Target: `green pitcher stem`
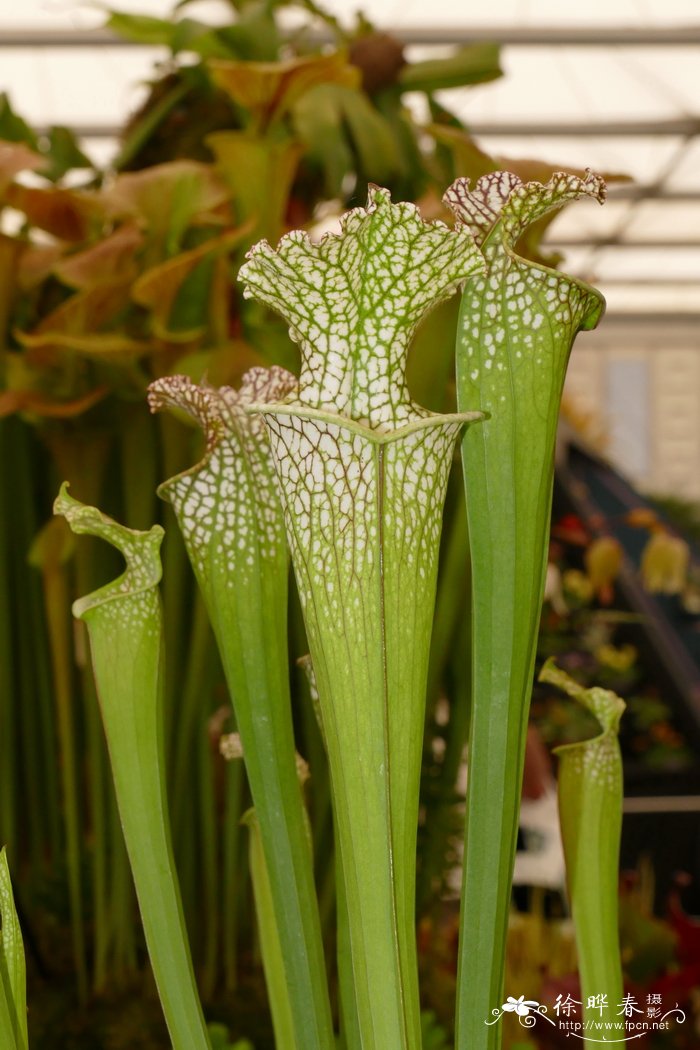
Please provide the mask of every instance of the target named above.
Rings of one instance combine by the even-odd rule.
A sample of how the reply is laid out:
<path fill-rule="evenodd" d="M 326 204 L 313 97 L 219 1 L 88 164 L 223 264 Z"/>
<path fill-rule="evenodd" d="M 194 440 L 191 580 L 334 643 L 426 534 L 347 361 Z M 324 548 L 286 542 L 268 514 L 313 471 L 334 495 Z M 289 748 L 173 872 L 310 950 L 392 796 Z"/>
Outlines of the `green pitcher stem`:
<path fill-rule="evenodd" d="M 163 531 L 157 525 L 148 533 L 130 531 L 69 497 L 65 485 L 55 504 L 55 512 L 65 516 L 74 532 L 100 536 L 123 552 L 128 567 L 120 578 L 74 603 L 73 611 L 88 627 L 94 672 L 110 757 L 118 806 L 136 889 L 150 959 L 174 1050 L 211 1050 L 193 973 L 173 856 L 165 782 L 163 706 L 163 655 L 161 606 L 157 588 L 161 572 L 159 552 Z"/>
<path fill-rule="evenodd" d="M 28 1036 L 26 994 L 26 969 L 21 930 L 15 907 L 12 885 L 5 848 L 0 849 L 0 1040 L 4 1050 L 28 1050 Z"/>
<path fill-rule="evenodd" d="M 249 406 L 263 414 L 269 433 L 314 669 L 328 754 L 361 1050 L 419 1050 L 421 1040 L 415 929 L 416 834 L 427 672 L 443 501 L 455 443 L 462 426 L 480 415 L 436 416 L 412 402 L 406 381 L 406 359 L 410 341 L 424 315 L 484 265 L 468 232 L 424 222 L 413 204 L 392 204 L 388 191 L 372 186 L 367 206 L 344 215 L 341 233 L 314 244 L 299 230 L 284 237 L 275 251 L 264 241 L 254 247 L 240 273 L 247 297 L 256 297 L 283 315 L 302 351 L 299 384 L 282 400 Z"/>
<path fill-rule="evenodd" d="M 585 1050 L 595 1050 L 606 1033 L 612 1033 L 617 1042 L 625 1039 L 625 1025 L 622 1007 L 623 981 L 618 920 L 619 855 L 622 819 L 623 779 L 622 759 L 618 737 L 619 723 L 625 708 L 624 702 L 613 692 L 597 687 L 585 689 L 548 660 L 540 674 L 540 680 L 563 690 L 596 717 L 602 731 L 589 739 L 554 749 L 559 760 L 558 781 L 559 811 L 565 859 L 568 891 L 575 928 L 584 1020 L 588 1023 Z"/>
<path fill-rule="evenodd" d="M 473 707 L 469 741 L 469 762 L 456 1021 L 456 1050 L 496 1050 L 501 1041 L 501 1027 L 485 1023 L 502 1001 L 505 951 L 528 715 L 547 556 L 557 420 L 568 357 L 576 332 L 596 325 L 603 308 L 603 298 L 590 287 L 518 256 L 514 247 L 531 222 L 581 195 L 604 200 L 604 186 L 599 178 L 555 174 L 547 185 L 525 183 L 506 171 L 481 178 L 472 192 L 462 178 L 446 192 L 445 201 L 481 247 L 487 269 L 465 283 L 457 339 L 457 384 L 459 409 L 487 412 L 487 422 L 466 434 L 462 450 L 472 555 L 473 653 Z"/>
<path fill-rule="evenodd" d="M 286 512 L 289 538 L 305 618 L 330 769 L 339 856 L 348 927 L 360 1045 L 367 1050 L 388 1046 L 413 1050 L 421 1045 L 415 928 L 416 835 L 427 672 L 442 507 L 454 444 L 464 423 L 474 417 L 429 416 L 380 434 L 342 417 L 295 406 L 257 404 L 268 425 Z"/>
<path fill-rule="evenodd" d="M 252 397 L 286 393 L 293 378 L 281 370 L 254 369 L 246 373 L 240 390 L 199 387 L 180 375 L 155 381 L 149 392 L 152 409 L 179 408 L 193 416 L 206 433 L 207 445 L 202 462 L 162 484 L 158 493 L 172 503 L 215 634 L 243 746 L 246 770 L 254 803 L 276 917 L 297 1043 L 306 1050 L 325 1050 L 332 1046 L 333 1032 L 310 845 L 307 840 L 302 798 L 297 776 L 291 707 L 287 637 L 288 559 L 282 517 L 263 423 L 244 411 Z"/>

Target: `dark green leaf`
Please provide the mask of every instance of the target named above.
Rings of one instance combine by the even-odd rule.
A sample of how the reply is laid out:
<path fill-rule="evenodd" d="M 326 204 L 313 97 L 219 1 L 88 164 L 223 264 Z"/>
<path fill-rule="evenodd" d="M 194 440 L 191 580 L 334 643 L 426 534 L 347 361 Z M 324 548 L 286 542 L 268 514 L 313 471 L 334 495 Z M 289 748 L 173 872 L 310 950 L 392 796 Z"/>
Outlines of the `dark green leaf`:
<path fill-rule="evenodd" d="M 192 19 L 185 18 L 172 23 L 172 34 L 170 43 L 173 53 L 177 53 L 192 50 L 197 51 L 198 46 L 203 39 L 210 36 L 212 32 L 210 26 Z"/>
<path fill-rule="evenodd" d="M 266 4 L 253 2 L 247 5 L 237 18 L 234 24 L 220 27 L 201 39 L 196 50 L 204 57 L 240 58 L 253 61 L 273 61 L 278 59 L 281 41 L 277 26 Z M 209 53 L 205 53 L 204 47 L 212 48 Z"/>
<path fill-rule="evenodd" d="M 418 127 L 404 104 L 399 90 L 394 86 L 374 97 L 374 105 L 389 125 L 395 142 L 398 155 L 400 173 L 391 190 L 398 199 L 416 200 L 425 192 L 428 181 L 428 173 L 426 169 L 426 158 L 420 147 Z M 440 186 L 445 185 L 450 179 L 440 178 Z"/>
<path fill-rule="evenodd" d="M 62 126 L 52 126 L 49 131 L 47 148 L 45 151 L 47 158 L 46 166 L 42 169 L 42 174 L 53 181 L 59 181 L 69 170 L 84 168 L 93 168 L 94 166 L 90 160 L 80 148 L 78 141 L 73 133 L 69 128 Z"/>
<path fill-rule="evenodd" d="M 461 48 L 445 59 L 435 59 L 404 66 L 398 77 L 400 85 L 404 91 L 416 91 L 431 92 L 444 89 L 482 83 L 498 79 L 502 74 L 499 59 L 499 47 L 494 44 L 478 44 Z"/>
<path fill-rule="evenodd" d="M 183 332 L 193 330 L 206 324 L 209 311 L 209 302 L 214 263 L 214 259 L 206 258 L 184 280 L 174 305 L 170 318 L 170 324 L 174 332 Z"/>
<path fill-rule="evenodd" d="M 221 1024 L 210 1024 L 208 1027 L 208 1032 L 211 1042 L 212 1050 L 254 1050 L 253 1045 L 246 1039 L 239 1040 L 233 1043 L 228 1030 L 226 1026 Z"/>
<path fill-rule="evenodd" d="M 164 45 L 170 47 L 176 27 L 171 20 L 158 18 L 151 16 L 111 11 L 105 26 L 109 30 L 122 37 L 133 42 L 146 45 Z"/>
<path fill-rule="evenodd" d="M 15 113 L 11 105 L 7 94 L 3 91 L 0 95 L 0 139 L 12 142 L 25 142 L 34 149 L 38 148 L 37 136 L 25 121 Z"/>
<path fill-rule="evenodd" d="M 443 1027 L 439 1023 L 435 1015 L 432 1011 L 424 1011 L 421 1015 L 421 1021 L 423 1044 L 423 1050 L 449 1050 L 449 1045 L 447 1033 Z"/>
<path fill-rule="evenodd" d="M 400 164 L 398 148 L 390 126 L 384 117 L 374 109 L 365 95 L 359 91 L 337 84 L 335 89 L 363 174 L 371 173 L 372 181 L 383 182 L 388 181 L 399 170 Z"/>
<path fill-rule="evenodd" d="M 175 81 L 174 85 L 154 105 L 150 106 L 143 112 L 143 116 L 127 128 L 127 132 L 119 152 L 113 163 L 116 170 L 121 170 L 127 168 L 136 155 L 145 147 L 163 121 L 190 91 L 190 85 L 186 78 Z"/>
<path fill-rule="evenodd" d="M 292 115 L 295 131 L 306 147 L 306 159 L 320 167 L 324 174 L 324 188 L 327 195 L 332 198 L 340 195 L 345 174 L 353 169 L 353 159 L 343 125 L 343 115 L 334 85 L 319 85 L 301 97 L 293 107 Z"/>

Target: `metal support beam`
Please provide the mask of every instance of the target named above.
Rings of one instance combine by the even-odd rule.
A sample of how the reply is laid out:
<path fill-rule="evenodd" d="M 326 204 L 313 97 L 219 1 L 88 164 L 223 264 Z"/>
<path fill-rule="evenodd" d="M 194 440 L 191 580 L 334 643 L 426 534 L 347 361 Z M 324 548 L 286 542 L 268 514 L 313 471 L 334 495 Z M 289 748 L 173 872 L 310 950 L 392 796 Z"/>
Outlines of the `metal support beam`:
<path fill-rule="evenodd" d="M 673 189 L 664 187 L 660 189 L 656 184 L 646 184 L 635 183 L 619 184 L 613 183 L 608 186 L 608 202 L 617 201 L 648 201 L 656 203 L 696 203 L 700 201 L 700 191 L 693 190 Z"/>
<path fill-rule="evenodd" d="M 411 29 L 399 28 L 389 31 L 405 43 L 463 44 L 475 42 L 494 42 L 504 46 L 525 47 L 556 46 L 593 46 L 640 47 L 691 46 L 700 43 L 700 26 L 646 28 L 642 27 L 512 27 L 495 25 L 481 27 L 425 28 Z"/>
<path fill-rule="evenodd" d="M 508 122 L 471 122 L 466 129 L 476 137 L 533 138 L 540 140 L 549 138 L 652 137 L 676 137 L 691 138 L 700 135 L 700 116 L 662 121 L 627 121 L 607 122 L 603 120 L 587 122 L 574 121 L 554 122 Z M 117 128 L 106 124 L 73 124 L 72 129 L 79 136 L 87 138 L 98 138 L 113 137 L 117 132 Z"/>
<path fill-rule="evenodd" d="M 675 46 L 686 47 L 700 44 L 700 24 L 683 26 L 650 28 L 646 27 L 516 27 L 494 25 L 488 26 L 418 27 L 380 27 L 405 44 L 442 46 L 487 42 L 516 47 L 566 46 L 571 47 L 664 47 Z M 28 28 L 5 28 L 0 33 L 0 48 L 64 47 L 125 46 L 150 46 L 127 41 L 104 29 L 83 30 L 67 29 L 48 29 Z M 317 42 L 326 42 L 332 39 L 329 32 L 319 31 L 305 34 L 305 38 Z"/>
<path fill-rule="evenodd" d="M 660 277 L 649 277 L 641 276 L 611 277 L 594 277 L 595 283 L 603 287 L 654 288 L 666 290 L 670 289 L 693 290 L 698 291 L 700 300 L 700 275 L 686 278 Z"/>
<path fill-rule="evenodd" d="M 625 798 L 623 802 L 623 811 L 628 814 L 671 813 L 696 813 L 700 812 L 700 796 L 692 795 L 685 795 L 681 796 L 660 796 L 630 797 Z"/>
<path fill-rule="evenodd" d="M 546 248 L 564 249 L 595 248 L 607 249 L 607 248 L 636 250 L 641 249 L 661 250 L 700 249 L 700 239 L 664 239 L 642 238 L 630 240 L 623 240 L 617 237 L 592 237 L 573 236 L 569 237 L 554 237 L 546 239 L 545 244 Z"/>
<path fill-rule="evenodd" d="M 700 134 L 700 117 L 691 117 L 665 120 L 571 121 L 475 121 L 467 123 L 468 130 L 477 137 L 532 138 L 540 139 L 565 137 L 570 138 L 668 137 L 691 138 Z"/>

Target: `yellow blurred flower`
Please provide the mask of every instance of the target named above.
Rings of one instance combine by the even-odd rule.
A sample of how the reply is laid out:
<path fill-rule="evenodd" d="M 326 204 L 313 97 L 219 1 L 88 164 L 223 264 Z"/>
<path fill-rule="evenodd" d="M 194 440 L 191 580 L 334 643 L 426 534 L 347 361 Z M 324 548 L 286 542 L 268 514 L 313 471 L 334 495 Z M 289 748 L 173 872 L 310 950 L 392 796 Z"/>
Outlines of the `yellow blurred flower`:
<path fill-rule="evenodd" d="M 562 585 L 565 596 L 570 597 L 580 604 L 586 605 L 592 600 L 594 593 L 594 588 L 589 576 L 580 570 L 576 569 L 569 569 L 564 572 L 562 576 Z"/>
<path fill-rule="evenodd" d="M 611 536 L 601 536 L 592 542 L 585 554 L 585 565 L 590 582 L 600 601 L 605 604 L 609 604 L 613 595 L 613 584 L 621 568 L 623 555 L 622 547 L 618 541 Z"/>
<path fill-rule="evenodd" d="M 595 656 L 598 662 L 603 666 L 611 670 L 621 673 L 630 669 L 637 659 L 638 653 L 636 647 L 630 644 L 626 644 L 618 647 L 608 643 L 600 646 L 595 652 Z"/>
<path fill-rule="evenodd" d="M 689 561 L 689 548 L 685 541 L 663 530 L 659 530 L 652 534 L 643 552 L 641 562 L 642 577 L 645 588 L 652 593 L 679 594 L 686 586 Z"/>

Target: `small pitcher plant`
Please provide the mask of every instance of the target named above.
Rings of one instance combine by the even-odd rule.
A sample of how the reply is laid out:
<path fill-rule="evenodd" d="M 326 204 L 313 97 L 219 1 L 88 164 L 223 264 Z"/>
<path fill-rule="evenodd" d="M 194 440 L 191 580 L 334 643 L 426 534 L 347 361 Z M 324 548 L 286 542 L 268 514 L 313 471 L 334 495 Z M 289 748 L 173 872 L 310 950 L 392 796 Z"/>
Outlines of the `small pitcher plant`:
<path fill-rule="evenodd" d="M 542 669 L 539 680 L 562 690 L 592 713 L 600 725 L 600 733 L 590 739 L 556 748 L 559 761 L 558 787 L 560 816 L 569 895 L 576 931 L 584 1020 L 599 1022 L 599 1029 L 614 1033 L 619 1040 L 624 1040 L 625 1027 L 618 1006 L 623 995 L 623 980 L 618 941 L 618 899 L 617 892 L 623 792 L 622 760 L 618 737 L 619 724 L 625 708 L 624 701 L 611 691 L 596 687 L 586 690 L 548 660 Z M 586 1047 L 591 1050 L 597 1040 L 592 1036 Z"/>
<path fill-rule="evenodd" d="M 314 243 L 300 230 L 285 235 L 276 249 L 263 240 L 251 250 L 239 274 L 245 292 L 283 317 L 302 354 L 299 378 L 279 368 L 251 370 L 237 392 L 170 375 L 150 385 L 151 409 L 185 410 L 205 432 L 206 451 L 200 464 L 160 485 L 159 494 L 172 503 L 220 650 L 254 806 L 251 856 L 278 1050 L 333 1050 L 336 1045 L 305 807 L 297 773 L 287 650 L 288 552 L 293 564 L 310 651 L 307 663 L 330 774 L 336 851 L 337 943 L 341 1046 L 349 1050 L 421 1050 L 423 1041 L 415 927 L 417 826 L 428 670 L 444 500 L 461 437 L 472 562 L 473 646 L 463 672 L 473 678 L 466 836 L 456 1015 L 456 1050 L 497 1050 L 500 1026 L 485 1023 L 503 996 L 504 955 L 527 721 L 546 560 L 557 417 L 568 356 L 576 332 L 596 325 L 604 304 L 596 290 L 516 255 L 516 244 L 530 222 L 580 196 L 604 200 L 602 180 L 556 174 L 545 187 L 499 171 L 470 188 L 460 179 L 445 194 L 457 225 L 424 221 L 413 204 L 392 202 L 388 191 L 372 186 L 367 205 L 344 216 L 339 233 Z M 160 531 L 133 535 L 90 508 L 79 507 L 64 490 L 56 505 L 76 531 L 92 531 L 120 547 L 130 564 L 125 576 L 75 607 L 91 628 L 98 690 L 147 939 L 174 1047 L 209 1046 L 194 986 L 177 896 L 158 747 L 160 616 L 156 593 Z M 406 378 L 407 353 L 416 328 L 431 309 L 460 290 L 463 297 L 457 337 L 457 413 L 435 414 L 413 402 Z M 606 844 L 606 946 L 617 957 L 611 917 L 621 801 L 616 795 L 599 819 L 611 822 Z M 579 889 L 574 917 L 594 927 L 598 920 Z M 576 765 L 566 758 L 566 799 L 575 798 Z M 148 789 L 139 802 L 134 795 L 136 775 Z M 173 1008 L 174 986 L 181 986 L 182 1009 Z"/>

